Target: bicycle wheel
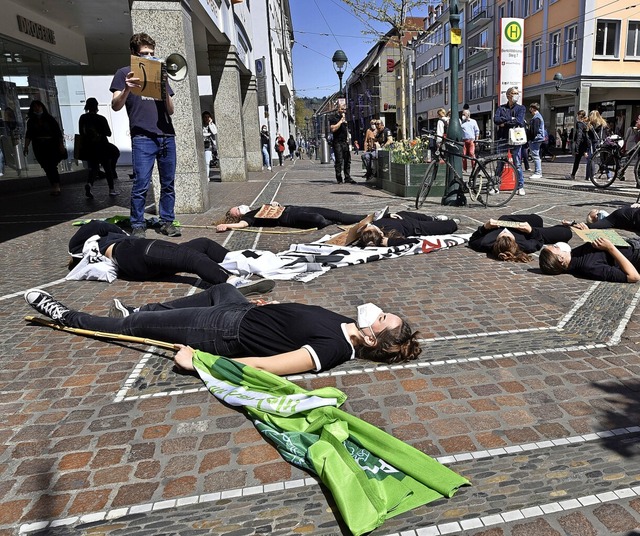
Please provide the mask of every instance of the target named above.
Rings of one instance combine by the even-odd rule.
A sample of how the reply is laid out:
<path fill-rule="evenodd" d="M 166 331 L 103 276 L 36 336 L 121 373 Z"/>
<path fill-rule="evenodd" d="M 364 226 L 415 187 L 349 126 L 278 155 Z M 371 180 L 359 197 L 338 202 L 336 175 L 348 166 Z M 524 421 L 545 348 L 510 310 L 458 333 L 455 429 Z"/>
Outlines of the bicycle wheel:
<path fill-rule="evenodd" d="M 438 168 L 438 164 L 437 159 L 431 162 L 428 166 L 424 176 L 422 184 L 419 190 L 418 190 L 415 203 L 416 209 L 420 209 L 427 197 L 435 181 L 437 174 Z"/>
<path fill-rule="evenodd" d="M 477 164 L 469 180 L 469 187 L 471 198 L 479 200 L 483 205 L 491 207 L 499 207 L 505 205 L 512 199 L 516 192 L 518 183 L 518 175 L 516 167 L 506 157 L 494 156 L 483 160 Z"/>
<path fill-rule="evenodd" d="M 616 150 L 610 147 L 602 146 L 595 151 L 591 159 L 591 175 L 590 180 L 596 187 L 605 188 L 611 185 L 616 178 L 619 167 L 619 159 Z"/>

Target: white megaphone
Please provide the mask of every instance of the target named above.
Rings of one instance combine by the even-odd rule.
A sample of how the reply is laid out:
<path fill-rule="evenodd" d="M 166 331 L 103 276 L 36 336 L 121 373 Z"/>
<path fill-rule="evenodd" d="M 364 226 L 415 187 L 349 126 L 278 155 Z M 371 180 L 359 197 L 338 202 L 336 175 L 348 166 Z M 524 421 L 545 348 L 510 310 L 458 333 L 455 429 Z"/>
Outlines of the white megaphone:
<path fill-rule="evenodd" d="M 180 81 L 186 78 L 188 71 L 187 63 L 185 58 L 181 54 L 177 53 L 172 53 L 165 59 L 164 63 L 166 67 L 167 76 L 174 81 Z"/>

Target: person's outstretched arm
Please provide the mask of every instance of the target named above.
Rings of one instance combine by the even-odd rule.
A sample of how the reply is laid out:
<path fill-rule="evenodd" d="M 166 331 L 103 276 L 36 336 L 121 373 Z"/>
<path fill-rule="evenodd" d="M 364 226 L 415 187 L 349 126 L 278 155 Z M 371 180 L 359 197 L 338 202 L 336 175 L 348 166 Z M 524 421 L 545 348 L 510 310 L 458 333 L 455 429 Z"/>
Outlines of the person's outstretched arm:
<path fill-rule="evenodd" d="M 229 230 L 245 228 L 249 226 L 248 222 L 241 220 L 240 222 L 234 223 L 228 223 L 218 224 L 216 227 L 216 232 L 224 232 Z"/>

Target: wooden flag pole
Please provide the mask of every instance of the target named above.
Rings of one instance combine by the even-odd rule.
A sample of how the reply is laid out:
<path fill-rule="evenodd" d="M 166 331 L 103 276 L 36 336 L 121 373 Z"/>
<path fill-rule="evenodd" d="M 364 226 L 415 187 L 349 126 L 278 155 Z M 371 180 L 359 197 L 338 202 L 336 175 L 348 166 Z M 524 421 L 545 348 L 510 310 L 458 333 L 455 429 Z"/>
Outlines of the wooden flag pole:
<path fill-rule="evenodd" d="M 318 230 L 318 228 L 300 229 L 296 230 L 284 231 L 273 231 L 261 229 L 252 229 L 242 228 L 240 229 L 231 229 L 231 231 L 236 231 L 253 233 L 270 234 L 302 234 Z M 216 229 L 216 226 L 196 225 L 188 225 L 182 224 L 179 226 L 183 228 L 206 229 L 210 229 L 212 230 Z"/>
<path fill-rule="evenodd" d="M 77 328 L 69 327 L 61 325 L 51 320 L 33 316 L 26 316 L 24 321 L 32 322 L 46 326 L 56 330 L 63 331 L 79 335 L 104 339 L 144 344 L 177 351 L 180 349 L 180 346 L 175 344 L 157 340 L 145 338 L 105 332 L 99 332 Z"/>

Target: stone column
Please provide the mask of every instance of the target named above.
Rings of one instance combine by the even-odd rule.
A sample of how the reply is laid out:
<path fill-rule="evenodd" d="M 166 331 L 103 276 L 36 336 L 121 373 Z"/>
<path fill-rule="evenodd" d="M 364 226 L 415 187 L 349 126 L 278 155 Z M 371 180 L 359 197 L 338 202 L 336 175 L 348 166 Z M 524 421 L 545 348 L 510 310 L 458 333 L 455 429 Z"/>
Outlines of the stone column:
<path fill-rule="evenodd" d="M 186 3 L 178 1 L 163 1 L 133 0 L 131 11 L 133 33 L 143 32 L 149 34 L 156 42 L 156 56 L 162 58 L 177 52 L 186 58 L 188 67 L 188 75 L 183 81 L 169 81 L 175 94 L 173 98 L 175 110 L 172 120 L 176 133 L 177 163 L 175 184 L 176 194 L 175 213 L 196 213 L 205 211 L 210 207 L 208 179 L 204 164 L 202 133 L 194 42 L 190 9 Z M 156 205 L 158 203 L 160 187 L 156 168 L 153 178 Z"/>
<path fill-rule="evenodd" d="M 261 171 L 262 167 L 262 159 L 259 130 L 260 126 L 258 110 L 257 87 L 255 76 L 243 76 L 243 82 L 247 80 L 247 87 L 244 93 L 244 99 L 242 109 L 245 145 L 245 151 L 247 163 L 247 167 L 249 171 Z"/>
<path fill-rule="evenodd" d="M 247 181 L 247 163 L 245 153 L 243 106 L 242 91 L 240 74 L 243 67 L 237 55 L 235 46 L 226 44 L 208 46 L 209 61 L 214 101 L 214 106 L 218 136 L 217 136 L 221 178 L 221 182 Z"/>

